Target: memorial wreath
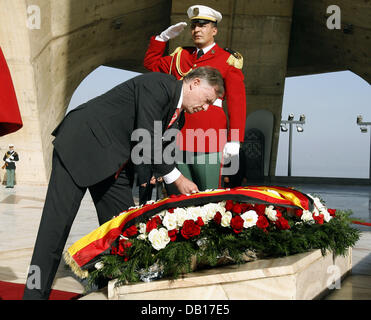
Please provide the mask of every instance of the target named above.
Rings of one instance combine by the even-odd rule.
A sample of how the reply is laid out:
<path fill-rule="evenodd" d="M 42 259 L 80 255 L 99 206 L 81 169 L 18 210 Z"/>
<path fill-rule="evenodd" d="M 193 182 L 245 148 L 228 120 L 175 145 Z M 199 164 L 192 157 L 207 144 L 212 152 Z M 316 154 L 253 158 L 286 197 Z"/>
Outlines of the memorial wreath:
<path fill-rule="evenodd" d="M 72 245 L 64 254 L 65 261 L 79 277 L 88 278 L 91 284 L 99 278 L 117 279 L 119 284 L 147 281 L 165 277 L 174 279 L 197 268 L 204 267 L 211 267 L 227 263 L 243 263 L 254 259 L 281 257 L 309 251 L 313 249 L 320 249 L 324 255 L 328 249 L 336 255 L 345 255 L 348 248 L 353 246 L 359 238 L 359 231 L 351 227 L 350 222 L 351 211 L 341 211 L 327 208 L 322 200 L 317 197 L 289 188 L 266 186 L 254 186 L 229 189 L 210 190 L 190 195 L 174 196 L 124 211 Z"/>

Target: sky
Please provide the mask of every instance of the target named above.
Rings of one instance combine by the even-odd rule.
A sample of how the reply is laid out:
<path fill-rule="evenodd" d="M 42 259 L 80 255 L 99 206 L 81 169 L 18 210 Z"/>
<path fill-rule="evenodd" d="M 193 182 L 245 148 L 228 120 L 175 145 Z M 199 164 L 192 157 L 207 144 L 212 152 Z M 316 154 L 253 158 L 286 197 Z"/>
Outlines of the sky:
<path fill-rule="evenodd" d="M 300 134 L 293 125 L 291 176 L 322 177 L 355 178 L 369 178 L 370 150 L 370 126 L 367 133 L 361 133 L 360 128 L 356 123 L 357 115 L 363 115 L 363 122 L 371 122 L 371 88 L 367 82 L 355 74 L 349 71 L 344 71 L 315 75 L 286 78 L 282 110 L 282 119 L 286 120 L 290 113 L 294 113 L 294 119 L 298 120 L 301 114 L 306 115 L 306 122 L 303 127 L 304 131 Z M 72 96 L 67 112 L 79 105 L 107 91 L 118 84 L 139 74 L 138 73 L 107 67 L 101 66 L 88 75 L 81 83 Z M 288 162 L 288 146 L 289 136 L 288 132 L 280 132 L 276 171 L 276 176 L 287 176 Z"/>

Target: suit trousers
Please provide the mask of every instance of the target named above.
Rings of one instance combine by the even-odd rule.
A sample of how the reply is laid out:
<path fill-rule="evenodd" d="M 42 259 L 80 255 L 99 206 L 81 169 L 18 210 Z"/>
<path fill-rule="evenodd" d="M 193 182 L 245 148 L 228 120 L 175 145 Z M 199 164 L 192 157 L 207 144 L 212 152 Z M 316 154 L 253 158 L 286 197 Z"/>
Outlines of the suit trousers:
<path fill-rule="evenodd" d="M 23 298 L 25 300 L 45 300 L 49 298 L 51 289 L 72 224 L 79 209 L 82 200 L 87 188 L 90 193 L 97 211 L 99 224 L 101 225 L 109 220 L 114 216 L 134 205 L 130 179 L 131 173 L 125 167 L 121 172 L 117 179 L 113 175 L 95 185 L 87 187 L 82 187 L 77 185 L 64 166 L 55 149 L 53 155 L 52 170 L 43 211 L 32 258 L 29 270 Z"/>

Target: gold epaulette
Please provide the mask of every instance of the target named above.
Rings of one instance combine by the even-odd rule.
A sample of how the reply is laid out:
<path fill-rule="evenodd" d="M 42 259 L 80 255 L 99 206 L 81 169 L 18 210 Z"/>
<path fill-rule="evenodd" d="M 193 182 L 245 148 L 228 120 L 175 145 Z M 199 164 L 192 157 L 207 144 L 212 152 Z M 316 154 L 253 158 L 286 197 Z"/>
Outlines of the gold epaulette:
<path fill-rule="evenodd" d="M 183 48 L 181 47 L 177 47 L 174 51 L 174 52 L 169 55 L 172 56 L 173 56 L 178 53 L 178 52 L 183 50 Z"/>
<path fill-rule="evenodd" d="M 182 47 L 177 47 L 174 51 L 174 52 L 169 55 L 172 57 L 172 58 L 170 67 L 169 72 L 170 75 L 171 73 L 173 62 L 174 57 L 177 53 L 176 62 L 176 67 L 177 71 L 181 77 L 181 79 L 191 71 L 192 71 L 192 68 L 186 72 L 183 72 L 181 69 L 180 65 L 181 53 L 183 49 Z"/>
<path fill-rule="evenodd" d="M 228 48 L 223 49 L 231 54 L 227 60 L 227 63 L 232 66 L 233 66 L 238 69 L 242 69 L 243 65 L 243 56 L 238 52 Z"/>

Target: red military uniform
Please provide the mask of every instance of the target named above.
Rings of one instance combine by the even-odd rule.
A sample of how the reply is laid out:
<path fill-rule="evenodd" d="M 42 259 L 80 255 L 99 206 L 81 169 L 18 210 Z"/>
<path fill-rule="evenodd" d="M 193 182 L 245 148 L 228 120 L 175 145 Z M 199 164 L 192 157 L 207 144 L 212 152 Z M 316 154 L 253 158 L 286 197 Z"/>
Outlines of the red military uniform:
<path fill-rule="evenodd" d="M 5 58 L 0 47 L 0 137 L 5 135 L 16 131 L 22 127 L 22 121 L 17 101 L 11 77 Z"/>
<path fill-rule="evenodd" d="M 172 74 L 179 80 L 192 69 L 203 66 L 210 66 L 219 70 L 224 80 L 229 121 L 229 129 L 226 136 L 227 123 L 227 119 L 223 108 L 218 106 L 210 106 L 207 111 L 193 114 L 185 114 L 185 124 L 181 131 L 182 132 L 183 142 L 178 141 L 181 150 L 200 152 L 222 152 L 224 145 L 227 141 L 238 141 L 243 142 L 245 129 L 246 113 L 246 97 L 243 74 L 240 69 L 242 66 L 242 56 L 239 60 L 231 53 L 221 48 L 216 44 L 206 53 L 198 59 L 196 55 L 197 49 L 194 47 L 177 48 L 170 56 L 163 56 L 167 42 L 159 41 L 152 37 L 144 59 L 144 66 L 151 71 Z M 186 129 L 202 129 L 206 132 L 209 128 L 215 129 L 217 134 L 217 143 L 214 141 L 205 144 L 205 148 L 198 146 L 196 140 L 186 142 Z M 231 129 L 238 129 L 238 135 L 231 134 Z"/>

